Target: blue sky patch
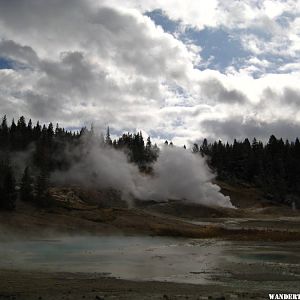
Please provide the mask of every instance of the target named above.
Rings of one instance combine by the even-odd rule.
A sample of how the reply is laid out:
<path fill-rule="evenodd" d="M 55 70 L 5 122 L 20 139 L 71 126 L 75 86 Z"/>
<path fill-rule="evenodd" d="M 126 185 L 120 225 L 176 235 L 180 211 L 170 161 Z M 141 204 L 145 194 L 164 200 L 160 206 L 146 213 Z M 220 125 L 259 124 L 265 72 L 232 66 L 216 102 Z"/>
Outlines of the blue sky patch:
<path fill-rule="evenodd" d="M 162 10 L 158 9 L 148 12 L 146 12 L 145 15 L 149 17 L 153 20 L 155 24 L 161 26 L 165 32 L 172 33 L 176 32 L 178 28 L 179 24 L 179 22 L 176 22 L 170 19 L 166 16 Z"/>
<path fill-rule="evenodd" d="M 14 69 L 14 62 L 12 60 L 1 57 L 0 58 L 0 69 Z"/>
<path fill-rule="evenodd" d="M 239 66 L 239 62 L 249 56 L 249 52 L 244 49 L 239 40 L 222 29 L 206 28 L 200 31 L 191 28 L 186 30 L 182 37 L 183 41 L 186 40 L 191 40 L 194 44 L 198 45 L 202 48 L 201 55 L 205 66 L 201 68 L 203 69 L 208 68 L 222 71 L 229 66 L 238 64 Z"/>
<path fill-rule="evenodd" d="M 204 69 L 208 68 L 223 71 L 229 66 L 233 65 L 237 66 L 241 65 L 240 62 L 247 58 L 250 53 L 244 49 L 238 37 L 234 36 L 222 29 L 206 28 L 200 31 L 194 28 L 189 27 L 177 37 L 185 43 L 189 43 L 191 42 L 203 48 L 200 54 L 203 60 L 203 64 L 199 66 L 200 69 Z M 173 34 L 178 32 L 180 22 L 172 21 L 164 14 L 162 10 L 155 10 L 146 13 L 155 23 L 156 25 L 160 25 L 164 30 L 166 32 Z"/>

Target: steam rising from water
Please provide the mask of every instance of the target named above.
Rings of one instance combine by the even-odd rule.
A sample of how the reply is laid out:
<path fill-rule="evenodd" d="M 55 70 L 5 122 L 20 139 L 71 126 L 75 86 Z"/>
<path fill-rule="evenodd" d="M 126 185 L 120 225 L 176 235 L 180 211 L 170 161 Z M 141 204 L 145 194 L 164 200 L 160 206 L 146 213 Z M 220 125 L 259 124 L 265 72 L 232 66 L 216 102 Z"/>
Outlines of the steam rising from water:
<path fill-rule="evenodd" d="M 96 188 L 114 188 L 120 190 L 125 200 L 129 200 L 135 198 L 142 200 L 149 200 L 166 201 L 170 199 L 175 200 L 185 200 L 196 203 L 213 206 L 233 207 L 229 198 L 220 193 L 220 188 L 211 182 L 214 176 L 208 167 L 204 159 L 199 155 L 195 155 L 187 150 L 175 147 L 162 147 L 158 160 L 153 164 L 154 176 L 146 175 L 140 173 L 137 166 L 128 162 L 126 154 L 124 152 L 89 143 L 89 150 L 85 152 L 85 156 L 79 162 L 74 162 L 70 170 L 66 172 L 55 172 L 52 177 L 53 180 L 65 184 L 76 184 Z"/>

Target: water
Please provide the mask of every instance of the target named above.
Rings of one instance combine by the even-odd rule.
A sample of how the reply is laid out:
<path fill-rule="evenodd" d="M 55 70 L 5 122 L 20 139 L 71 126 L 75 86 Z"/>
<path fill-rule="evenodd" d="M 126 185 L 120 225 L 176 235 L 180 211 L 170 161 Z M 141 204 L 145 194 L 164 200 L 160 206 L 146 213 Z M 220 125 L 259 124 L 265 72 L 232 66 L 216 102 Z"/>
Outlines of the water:
<path fill-rule="evenodd" d="M 271 286 L 276 282 L 284 282 L 286 286 L 292 287 L 295 282 L 299 283 L 300 275 L 300 243 L 270 243 L 234 242 L 215 240 L 206 240 L 184 239 L 137 236 L 106 236 L 104 237 L 69 237 L 50 240 L 4 241 L 0 242 L 0 268 L 38 270 L 60 272 L 80 272 L 95 273 L 120 278 L 134 280 L 151 280 L 196 283 L 210 283 L 218 281 L 224 284 L 241 284 L 267 280 Z"/>

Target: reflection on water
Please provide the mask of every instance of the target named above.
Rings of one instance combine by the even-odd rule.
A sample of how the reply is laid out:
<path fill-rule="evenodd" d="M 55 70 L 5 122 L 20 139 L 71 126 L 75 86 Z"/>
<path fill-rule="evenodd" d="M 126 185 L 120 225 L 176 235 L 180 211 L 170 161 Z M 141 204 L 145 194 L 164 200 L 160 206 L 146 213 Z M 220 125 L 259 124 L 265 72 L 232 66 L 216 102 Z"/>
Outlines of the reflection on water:
<path fill-rule="evenodd" d="M 60 240 L 42 240 L 7 242 L 1 242 L 0 259 L 0 267 L 18 269 L 27 268 L 53 271 L 76 272 L 95 272 L 128 279 L 143 280 L 160 280 L 184 282 L 201 282 L 205 281 L 204 276 L 196 276 L 192 272 L 203 272 L 209 268 L 212 269 L 216 263 L 214 258 L 219 256 L 222 248 L 220 244 L 217 248 L 212 242 L 195 242 L 192 240 L 152 237 L 143 237 L 113 236 L 111 237 L 74 237 L 64 238 Z"/>
<path fill-rule="evenodd" d="M 59 272 L 83 272 L 100 273 L 105 275 L 135 280 L 152 280 L 197 283 L 205 283 L 217 280 L 224 282 L 234 279 L 255 280 L 261 275 L 276 280 L 286 279 L 287 275 L 294 277 L 288 280 L 299 279 L 300 243 L 268 243 L 234 242 L 211 240 L 201 240 L 149 237 L 110 236 L 112 237 L 69 237 L 56 240 L 43 240 L 0 242 L 0 267 L 14 269 L 35 269 Z M 275 279 L 274 274 L 278 275 Z"/>

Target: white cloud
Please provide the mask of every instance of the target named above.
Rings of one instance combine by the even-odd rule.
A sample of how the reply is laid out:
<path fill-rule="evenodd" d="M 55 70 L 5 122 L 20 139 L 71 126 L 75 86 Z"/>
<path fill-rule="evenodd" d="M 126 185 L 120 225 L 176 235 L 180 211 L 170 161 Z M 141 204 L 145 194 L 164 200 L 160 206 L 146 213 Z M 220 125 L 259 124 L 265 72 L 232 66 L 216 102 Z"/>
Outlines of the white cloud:
<path fill-rule="evenodd" d="M 284 18 L 285 23 L 280 19 L 285 14 L 295 15 L 299 9 L 299 1 L 256 1 L 252 0 L 236 1 L 162 1 L 97 1 L 69 0 L 52 2 L 44 0 L 37 2 L 33 0 L 11 1 L 0 0 L 0 56 L 11 59 L 23 66 L 12 70 L 0 70 L 0 109 L 11 117 L 23 114 L 36 120 L 59 122 L 66 126 L 77 126 L 94 122 L 101 128 L 109 124 L 117 131 L 141 128 L 148 132 L 156 132 L 156 140 L 171 139 L 180 145 L 211 133 L 211 128 L 201 126 L 208 120 L 245 120 L 249 118 L 263 124 L 293 118 L 294 122 L 300 122 L 299 116 L 294 109 L 295 103 L 288 100 L 296 95 L 285 91 L 296 91 L 300 77 L 298 65 L 295 61 L 284 62 L 277 70 L 286 74 L 267 73 L 275 66 L 265 55 L 281 55 L 295 58 L 299 50 L 299 17 Z M 252 53 L 238 70 L 231 66 L 223 72 L 209 69 L 201 71 L 196 66 L 205 66 L 206 62 L 200 56 L 202 48 L 189 41 L 183 42 L 174 35 L 165 32 L 143 13 L 154 9 L 162 9 L 169 18 L 181 22 L 183 26 L 202 29 L 206 26 L 224 28 L 230 32 L 238 29 L 241 34 L 240 41 Z M 268 41 L 260 32 L 266 28 L 269 36 Z M 253 78 L 258 71 L 261 77 Z"/>
<path fill-rule="evenodd" d="M 252 57 L 248 60 L 248 64 L 251 65 L 251 64 L 261 67 L 265 68 L 270 66 L 271 63 L 268 61 L 264 59 L 261 60 L 256 57 Z"/>
<path fill-rule="evenodd" d="M 168 0 L 164 1 L 154 0 L 147 0 L 143 1 L 133 0 L 122 1 L 118 0 L 110 0 L 108 1 L 104 1 L 107 5 L 122 6 L 122 7 L 133 8 L 142 12 L 151 11 L 156 9 L 160 9 L 166 13 L 170 19 L 176 21 L 180 21 L 183 26 L 192 26 L 202 30 L 206 26 L 217 26 L 218 0 L 203 1 L 185 0 L 187 1 L 175 0 Z M 98 4 L 102 5 L 103 1 L 97 1 Z"/>

